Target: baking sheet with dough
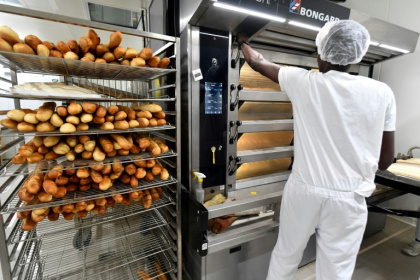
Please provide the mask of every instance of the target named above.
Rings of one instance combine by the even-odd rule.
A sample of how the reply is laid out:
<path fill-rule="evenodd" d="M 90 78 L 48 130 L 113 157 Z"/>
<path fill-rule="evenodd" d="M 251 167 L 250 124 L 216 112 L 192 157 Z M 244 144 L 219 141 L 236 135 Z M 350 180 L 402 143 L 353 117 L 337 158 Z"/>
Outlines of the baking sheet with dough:
<path fill-rule="evenodd" d="M 398 162 L 391 164 L 391 165 L 387 170 L 392 173 L 413 178 L 418 179 L 420 180 L 420 164 L 404 163 Z"/>
<path fill-rule="evenodd" d="M 255 71 L 246 63 L 241 67 L 240 74 L 239 84 L 243 85 L 244 89 L 257 90 L 277 91 L 281 91 L 281 89 L 279 84 L 274 82 L 262 75 Z"/>
<path fill-rule="evenodd" d="M 241 165 L 236 174 L 236 180 L 252 177 L 263 175 L 270 174 L 286 170 L 288 169 L 291 163 L 291 158 L 280 158 L 282 159 L 277 159 L 264 161 L 245 163 Z"/>
<path fill-rule="evenodd" d="M 293 138 L 293 131 L 276 131 L 274 132 L 268 132 L 250 133 L 246 133 L 241 136 L 238 141 L 237 148 L 238 151 L 250 150 L 259 149 L 270 148 L 284 146 L 289 146 Z"/>
<path fill-rule="evenodd" d="M 240 121 L 255 120 L 271 120 L 288 119 L 292 119 L 293 115 L 292 104 L 287 102 L 245 102 L 240 108 L 238 113 L 238 117 Z"/>

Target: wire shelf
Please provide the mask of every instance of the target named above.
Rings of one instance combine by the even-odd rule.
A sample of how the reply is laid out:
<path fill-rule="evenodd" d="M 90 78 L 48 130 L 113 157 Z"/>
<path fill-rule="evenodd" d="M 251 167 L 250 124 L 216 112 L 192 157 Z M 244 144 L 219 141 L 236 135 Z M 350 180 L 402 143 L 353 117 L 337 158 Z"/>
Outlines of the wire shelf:
<path fill-rule="evenodd" d="M 90 127 L 88 131 L 76 131 L 72 133 L 63 133 L 58 130 L 49 132 L 39 132 L 35 131 L 31 132 L 22 132 L 16 129 L 5 129 L 1 130 L 0 137 L 5 137 L 28 136 L 57 136 L 80 135 L 94 135 L 116 133 L 123 133 L 144 132 L 148 132 L 159 131 L 164 130 L 175 129 L 176 127 L 168 123 L 168 124 L 160 126 L 141 128 L 133 128 L 122 130 L 115 129 L 111 130 L 101 130 L 97 128 Z"/>
<path fill-rule="evenodd" d="M 154 181 L 148 182 L 139 179 L 139 184 L 137 188 L 132 188 L 128 185 L 117 180 L 111 188 L 105 191 L 92 188 L 86 191 L 80 191 L 68 192 L 65 197 L 58 199 L 55 198 L 50 202 L 41 203 L 35 198 L 24 206 L 24 202 L 19 199 L 18 192 L 17 190 L 10 198 L 0 209 L 0 214 L 14 213 L 14 212 L 31 210 L 75 203 L 83 201 L 87 201 L 105 197 L 110 197 L 119 194 L 123 194 L 151 188 L 164 186 L 177 183 L 177 180 L 171 176 L 165 182 L 156 176 Z M 153 202 L 152 206 L 161 200 L 165 194 L 162 194 L 161 199 Z M 167 195 L 167 199 L 171 200 L 173 199 Z"/>
<path fill-rule="evenodd" d="M 137 98 L 139 99 L 131 98 L 113 98 L 102 96 L 95 98 L 77 97 L 77 95 L 67 96 L 52 96 L 25 94 L 14 94 L 0 93 L 0 97 L 5 98 L 21 99 L 30 100 L 49 100 L 54 101 L 58 100 L 75 101 L 80 101 L 103 102 L 114 102 L 118 101 L 119 103 L 124 102 L 131 102 L 135 103 L 146 102 L 174 102 L 176 99 L 168 96 L 160 98 Z"/>
<path fill-rule="evenodd" d="M 169 205 L 174 204 L 164 196 L 151 205 L 154 206 L 146 210 L 139 202 L 128 206 L 117 204 L 113 207 L 108 208 L 106 213 L 103 215 L 96 214 L 90 211 L 86 217 L 81 219 L 75 218 L 73 223 L 64 219 L 60 216 L 59 220 L 53 222 L 45 219 L 41 222 L 31 231 L 23 231 L 21 228 L 23 221 L 18 222 L 9 239 L 9 245 L 23 242 L 27 242 L 31 240 L 40 240 L 51 235 L 55 235 L 64 232 L 70 232 L 74 233 L 79 230 L 95 226 L 106 223 L 117 221 L 121 219 L 131 219 L 136 217 L 141 214 L 144 221 L 148 222 L 148 228 L 154 228 L 153 226 L 154 222 L 163 217 L 164 223 L 160 223 L 157 225 L 162 226 L 172 222 L 164 209 Z"/>
<path fill-rule="evenodd" d="M 91 238 L 88 245 L 82 245 L 79 249 L 75 248 L 73 238 L 65 239 L 69 237 L 64 234 L 59 234 L 50 239 L 45 239 L 38 243 L 38 246 L 31 246 L 24 250 L 31 250 L 35 252 L 32 259 L 22 259 L 19 265 L 31 265 L 38 264 L 38 277 L 35 279 L 102 279 L 103 275 L 108 275 L 125 268 L 126 273 L 118 275 L 114 279 L 131 279 L 129 278 L 120 278 L 131 274 L 139 264 L 152 270 L 151 266 L 156 260 L 160 260 L 160 265 L 168 272 L 174 270 L 174 265 L 170 263 L 166 254 L 162 257 L 165 251 L 171 250 L 175 248 L 175 244 L 171 241 L 164 229 L 160 227 L 140 232 L 128 233 L 124 232 L 124 228 L 117 229 L 118 224 L 111 224 L 107 227 L 101 226 L 92 229 Z M 140 226 L 141 221 L 134 224 L 128 224 L 123 225 L 127 229 L 132 231 Z M 61 246 L 56 246 L 58 241 Z M 132 279 L 139 279 L 138 276 Z"/>
<path fill-rule="evenodd" d="M 13 176 L 26 175 L 40 173 L 46 173 L 52 170 L 56 166 L 61 164 L 63 168 L 54 170 L 61 170 L 78 169 L 89 166 L 89 167 L 101 165 L 110 165 L 118 163 L 127 163 L 145 160 L 154 159 L 161 159 L 165 158 L 174 157 L 178 155 L 173 150 L 169 150 L 168 152 L 159 156 L 155 157 L 147 152 L 143 152 L 138 154 L 125 156 L 118 155 L 110 158 L 106 158 L 101 162 L 96 161 L 91 159 L 88 160 L 84 159 L 77 159 L 74 161 L 69 161 L 63 156 L 52 161 L 43 160 L 39 162 L 30 164 L 26 162 L 22 164 L 15 164 L 8 162 L 5 166 L 0 169 L 0 177 Z M 44 169 L 34 172 L 37 166 L 42 163 L 46 163 Z"/>
<path fill-rule="evenodd" d="M 171 262 L 167 252 L 163 252 L 151 257 L 147 258 L 147 261 L 143 259 L 135 263 L 127 265 L 103 272 L 94 275 L 94 279 L 107 280 L 133 280 L 142 279 L 137 275 L 137 270 L 141 269 L 148 272 L 152 279 L 157 279 L 160 275 L 164 274 L 168 275 L 172 272 L 176 272 L 176 268 L 175 263 Z M 68 280 L 92 279 L 91 275 L 80 272 L 76 274 L 68 275 L 70 274 L 62 275 L 58 278 L 49 276 L 45 277 L 43 270 L 44 264 L 40 263 L 32 263 L 24 280 L 57 280 L 55 279 Z M 156 270 L 154 263 L 158 263 L 163 273 L 159 274 Z"/>
<path fill-rule="evenodd" d="M 49 57 L 9 52 L 0 51 L 0 63 L 13 70 L 18 72 L 44 74 L 51 75 L 59 75 L 83 77 L 90 78 L 127 80 L 134 79 L 147 81 L 176 72 L 176 69 L 165 69 L 145 67 L 137 67 L 104 63 L 99 63 L 84 61 L 59 58 Z"/>

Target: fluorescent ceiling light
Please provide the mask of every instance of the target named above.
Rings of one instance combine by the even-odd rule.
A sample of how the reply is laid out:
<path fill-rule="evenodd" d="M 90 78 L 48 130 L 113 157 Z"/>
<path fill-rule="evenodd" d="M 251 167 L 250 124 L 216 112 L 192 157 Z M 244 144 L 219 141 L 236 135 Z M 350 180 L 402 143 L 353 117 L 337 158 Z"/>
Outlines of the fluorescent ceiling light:
<path fill-rule="evenodd" d="M 319 27 L 314 26 L 295 21 L 290 21 L 288 22 L 291 26 L 292 25 L 308 29 L 316 31 L 318 31 L 322 29 Z"/>
<path fill-rule="evenodd" d="M 287 21 L 284 18 L 278 17 L 263 13 L 254 11 L 252 10 L 245 9 L 237 6 L 229 5 L 222 3 L 217 2 L 213 4 L 216 7 L 238 12 L 246 14 L 253 16 L 259 17 L 271 20 L 274 21 L 283 22 Z"/>
<path fill-rule="evenodd" d="M 370 45 L 374 46 L 378 46 L 380 44 L 378 42 L 372 41 L 371 40 Z"/>
<path fill-rule="evenodd" d="M 379 46 L 383 48 L 384 48 L 395 51 L 403 53 L 410 53 L 410 51 L 395 47 L 384 44 L 380 44 Z"/>

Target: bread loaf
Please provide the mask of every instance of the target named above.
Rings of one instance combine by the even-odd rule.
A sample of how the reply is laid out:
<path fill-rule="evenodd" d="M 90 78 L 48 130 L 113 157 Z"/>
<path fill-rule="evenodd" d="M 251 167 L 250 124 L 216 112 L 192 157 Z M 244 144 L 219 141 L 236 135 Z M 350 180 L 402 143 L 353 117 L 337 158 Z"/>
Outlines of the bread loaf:
<path fill-rule="evenodd" d="M 152 49 L 148 48 L 143 48 L 140 52 L 138 56 L 147 61 L 147 60 L 152 58 L 153 57 L 153 53 Z"/>
<path fill-rule="evenodd" d="M 37 51 L 37 46 L 40 44 L 42 44 L 42 42 L 37 36 L 33 35 L 26 35 L 24 39 L 24 43 L 28 45 L 35 51 Z"/>
<path fill-rule="evenodd" d="M 10 119 L 3 119 L 0 121 L 1 125 L 2 125 L 7 128 L 12 129 L 17 129 L 18 124 L 19 123 L 15 121 Z"/>
<path fill-rule="evenodd" d="M 151 67 L 155 68 L 158 67 L 158 66 L 160 62 L 160 58 L 158 57 L 153 57 L 147 60 L 147 64 Z"/>
<path fill-rule="evenodd" d="M 70 51 L 65 54 L 64 55 L 64 59 L 66 59 L 79 60 L 79 56 L 75 53 L 71 51 Z"/>
<path fill-rule="evenodd" d="M 80 51 L 83 53 L 85 53 L 89 52 L 89 50 L 93 45 L 93 44 L 92 40 L 88 37 L 80 37 L 79 42 Z"/>
<path fill-rule="evenodd" d="M 122 41 L 122 33 L 119 31 L 117 31 L 112 34 L 111 33 L 109 44 L 108 46 L 110 50 L 112 50 L 119 46 Z"/>
<path fill-rule="evenodd" d="M 40 43 L 37 47 L 36 52 L 38 56 L 49 57 L 50 55 L 50 50 L 45 45 L 41 44 Z"/>
<path fill-rule="evenodd" d="M 89 29 L 86 36 L 91 40 L 92 44 L 90 48 L 91 51 L 95 51 L 97 46 L 100 44 L 100 38 L 94 30 L 90 29 Z"/>
<path fill-rule="evenodd" d="M 170 59 L 166 57 L 165 57 L 161 59 L 158 65 L 158 68 L 165 68 L 169 65 L 170 61 Z"/>
<path fill-rule="evenodd" d="M 66 53 L 71 51 L 68 45 L 62 41 L 58 41 L 56 45 L 56 49 L 62 53 L 63 55 L 63 57 Z"/>
<path fill-rule="evenodd" d="M 24 132 L 31 132 L 36 130 L 36 128 L 34 124 L 32 124 L 24 122 L 20 122 L 19 124 L 18 122 L 17 128 L 19 131 Z"/>
<path fill-rule="evenodd" d="M 117 60 L 124 56 L 126 52 L 125 48 L 121 46 L 119 46 L 113 50 L 113 53 L 115 57 L 116 60 L 117 58 Z"/>
<path fill-rule="evenodd" d="M 124 60 L 129 60 L 137 57 L 138 55 L 138 51 L 133 48 L 127 48 L 127 49 L 124 56 Z"/>
<path fill-rule="evenodd" d="M 11 46 L 12 46 L 17 43 L 21 43 L 22 42 L 19 38 L 18 34 L 13 30 L 9 27 L 4 25 L 2 26 L 0 26 L 0 38 L 4 40 Z"/>
<path fill-rule="evenodd" d="M 96 51 L 95 51 L 97 55 L 97 56 L 101 57 L 106 53 L 111 51 L 109 50 L 108 46 L 101 44 L 100 44 L 96 46 Z"/>
<path fill-rule="evenodd" d="M 64 57 L 62 53 L 60 51 L 54 50 L 50 50 L 50 52 L 49 56 L 51 57 L 62 58 Z"/>
<path fill-rule="evenodd" d="M 41 123 L 37 124 L 36 129 L 38 132 L 50 132 L 55 130 L 57 128 L 50 123 L 51 122 L 45 121 L 43 122 L 39 122 Z"/>
<path fill-rule="evenodd" d="M 135 58 L 133 58 L 130 63 L 131 66 L 144 66 L 146 65 L 146 61 L 144 59 L 137 57 Z"/>
<path fill-rule="evenodd" d="M 14 45 L 13 44 L 13 48 L 12 46 L 14 52 L 19 53 L 35 55 L 35 53 L 33 49 L 28 45 L 23 43 L 18 43 Z"/>
<path fill-rule="evenodd" d="M 12 47 L 8 42 L 1 38 L 0 39 L 0 51 L 2 51 L 13 52 L 13 48 Z"/>
<path fill-rule="evenodd" d="M 156 113 L 162 111 L 162 107 L 160 105 L 154 104 L 142 104 L 140 105 L 136 104 L 132 104 L 131 108 L 135 110 L 142 111 L 140 110 L 147 111 L 148 111 L 152 113 Z"/>
<path fill-rule="evenodd" d="M 70 51 L 71 51 L 76 54 L 79 54 L 79 48 L 78 43 L 74 40 L 72 39 L 67 41 L 67 46 L 69 47 Z"/>
<path fill-rule="evenodd" d="M 60 128 L 60 132 L 65 133 L 72 133 L 76 131 L 76 127 L 71 123 L 67 123 L 63 124 Z M 79 129 L 79 124 L 78 127 Z M 88 130 L 88 127 L 87 128 Z"/>

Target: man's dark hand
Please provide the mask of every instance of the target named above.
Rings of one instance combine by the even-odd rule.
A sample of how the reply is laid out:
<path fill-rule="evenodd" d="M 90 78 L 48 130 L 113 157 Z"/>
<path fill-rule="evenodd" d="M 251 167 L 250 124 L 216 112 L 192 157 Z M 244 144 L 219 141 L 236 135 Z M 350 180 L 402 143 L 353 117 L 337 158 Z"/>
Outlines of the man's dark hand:
<path fill-rule="evenodd" d="M 236 41 L 240 44 L 245 41 L 248 41 L 249 37 L 246 33 L 242 32 L 241 32 L 237 34 L 236 37 Z"/>
<path fill-rule="evenodd" d="M 223 216 L 216 218 L 210 219 L 208 222 L 208 230 L 209 230 L 217 234 L 222 232 L 228 228 L 235 220 L 234 216 L 236 215 L 234 214 L 231 214 Z"/>

